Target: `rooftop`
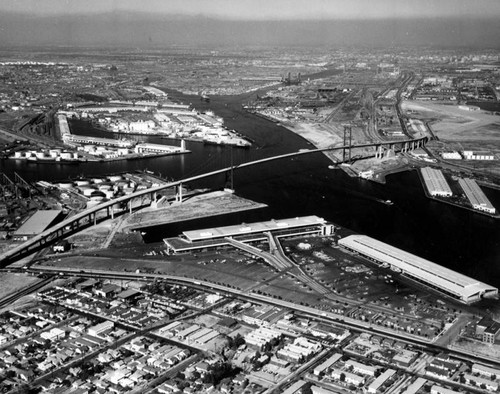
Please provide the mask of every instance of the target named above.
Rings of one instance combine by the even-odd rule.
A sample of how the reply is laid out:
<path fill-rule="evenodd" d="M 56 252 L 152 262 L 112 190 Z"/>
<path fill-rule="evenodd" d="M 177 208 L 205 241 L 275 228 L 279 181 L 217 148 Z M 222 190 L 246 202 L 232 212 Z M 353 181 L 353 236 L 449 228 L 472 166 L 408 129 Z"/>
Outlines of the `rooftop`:
<path fill-rule="evenodd" d="M 207 239 L 222 237 L 228 237 L 238 235 L 264 232 L 269 231 L 297 228 L 306 226 L 317 225 L 327 223 L 324 219 L 317 216 L 306 216 L 287 219 L 273 220 L 248 224 L 244 224 L 198 230 L 188 231 L 183 232 L 184 236 L 191 241 L 197 241 Z"/>
<path fill-rule="evenodd" d="M 375 259 L 379 261 L 388 263 L 432 285 L 456 295 L 466 300 L 479 293 L 486 292 L 499 292 L 496 288 L 432 262 L 367 236 L 363 235 L 352 235 L 339 240 L 339 244 L 343 245 Z"/>
<path fill-rule="evenodd" d="M 40 210 L 36 212 L 24 223 L 18 229 L 14 234 L 17 235 L 37 235 L 41 233 L 49 227 L 58 217 L 62 211 L 58 210 Z"/>

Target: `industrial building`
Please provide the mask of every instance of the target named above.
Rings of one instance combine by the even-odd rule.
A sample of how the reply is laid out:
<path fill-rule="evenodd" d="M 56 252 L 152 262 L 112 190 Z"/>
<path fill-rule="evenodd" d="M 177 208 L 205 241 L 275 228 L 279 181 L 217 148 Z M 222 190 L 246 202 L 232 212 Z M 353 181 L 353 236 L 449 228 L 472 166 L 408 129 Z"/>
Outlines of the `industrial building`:
<path fill-rule="evenodd" d="M 186 153 L 185 142 L 183 139 L 180 147 L 160 144 L 146 143 L 141 143 L 136 145 L 135 150 L 136 153 L 146 153 L 165 154 Z"/>
<path fill-rule="evenodd" d="M 198 230 L 188 231 L 183 232 L 180 237 L 164 239 L 168 253 L 179 253 L 192 251 L 200 249 L 214 248 L 230 244 L 229 238 L 243 242 L 249 242 L 267 239 L 270 233 L 276 237 L 305 235 L 310 234 L 329 235 L 333 235 L 333 225 L 326 222 L 324 219 L 317 216 L 306 216 L 293 218 L 267 221 Z"/>
<path fill-rule="evenodd" d="M 40 210 L 36 212 L 13 233 L 13 239 L 19 241 L 26 241 L 31 238 L 41 233 L 57 221 L 63 211 L 57 210 Z"/>
<path fill-rule="evenodd" d="M 479 300 L 483 297 L 492 297 L 498 295 L 498 289 L 424 259 L 364 235 L 351 235 L 339 240 L 339 244 L 349 250 L 356 252 L 380 265 L 386 265 L 395 271 L 400 272 L 405 276 L 429 287 L 456 300 L 466 303 L 471 303 Z"/>
<path fill-rule="evenodd" d="M 460 178 L 459 183 L 461 187 L 465 193 L 473 208 L 477 210 L 483 211 L 492 214 L 497 213 L 495 208 L 478 185 L 475 180 L 468 178 Z"/>
<path fill-rule="evenodd" d="M 435 196 L 448 197 L 452 196 L 452 192 L 442 172 L 438 170 L 429 167 L 421 168 L 421 173 L 423 177 L 425 185 L 428 191 L 431 196 Z"/>

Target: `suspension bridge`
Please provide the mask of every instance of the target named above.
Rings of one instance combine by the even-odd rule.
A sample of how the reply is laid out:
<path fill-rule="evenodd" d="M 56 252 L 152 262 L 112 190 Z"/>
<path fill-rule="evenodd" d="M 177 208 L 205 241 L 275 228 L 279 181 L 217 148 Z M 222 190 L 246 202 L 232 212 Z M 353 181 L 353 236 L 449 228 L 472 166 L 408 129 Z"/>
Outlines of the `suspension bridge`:
<path fill-rule="evenodd" d="M 151 201 L 157 201 L 157 193 L 170 188 L 175 188 L 178 200 L 182 202 L 182 185 L 198 180 L 225 173 L 231 173 L 235 170 L 255 166 L 263 163 L 328 151 L 352 149 L 374 147 L 373 153 L 370 157 L 382 157 L 385 151 L 403 152 L 415 149 L 424 145 L 428 140 L 428 136 L 418 139 L 411 139 L 395 141 L 383 141 L 354 145 L 346 145 L 317 149 L 307 149 L 254 160 L 238 164 L 234 164 L 211 171 L 206 172 L 162 185 L 142 190 L 102 203 L 97 206 L 87 209 L 64 220 L 32 238 L 0 255 L 0 267 L 4 267 L 54 243 L 88 226 L 97 224 L 99 215 L 99 220 L 113 218 L 117 214 L 128 212 L 132 213 L 133 208 L 132 201 L 136 199 L 141 199 L 145 196 L 150 196 Z"/>

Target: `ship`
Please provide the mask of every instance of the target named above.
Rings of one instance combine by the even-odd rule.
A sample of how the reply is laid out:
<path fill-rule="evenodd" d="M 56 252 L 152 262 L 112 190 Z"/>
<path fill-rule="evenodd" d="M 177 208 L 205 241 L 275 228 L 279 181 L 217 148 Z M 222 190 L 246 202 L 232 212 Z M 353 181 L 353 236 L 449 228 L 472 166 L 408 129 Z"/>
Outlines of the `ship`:
<path fill-rule="evenodd" d="M 210 101 L 210 97 L 207 94 L 203 93 L 202 92 L 200 99 L 200 100 L 208 102 Z"/>

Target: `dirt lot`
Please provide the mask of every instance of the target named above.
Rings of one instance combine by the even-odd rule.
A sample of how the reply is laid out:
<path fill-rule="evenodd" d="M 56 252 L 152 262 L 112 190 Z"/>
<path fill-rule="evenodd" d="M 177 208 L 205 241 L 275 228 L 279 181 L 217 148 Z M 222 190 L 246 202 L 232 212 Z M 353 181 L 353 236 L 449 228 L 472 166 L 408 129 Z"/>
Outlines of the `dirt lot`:
<path fill-rule="evenodd" d="M 404 111 L 413 110 L 412 117 L 428 120 L 432 120 L 432 129 L 440 139 L 460 141 L 500 141 L 500 117 L 489 114 L 483 111 L 469 111 L 461 109 L 457 106 L 423 102 L 413 102 L 405 101 L 402 106 Z"/>

